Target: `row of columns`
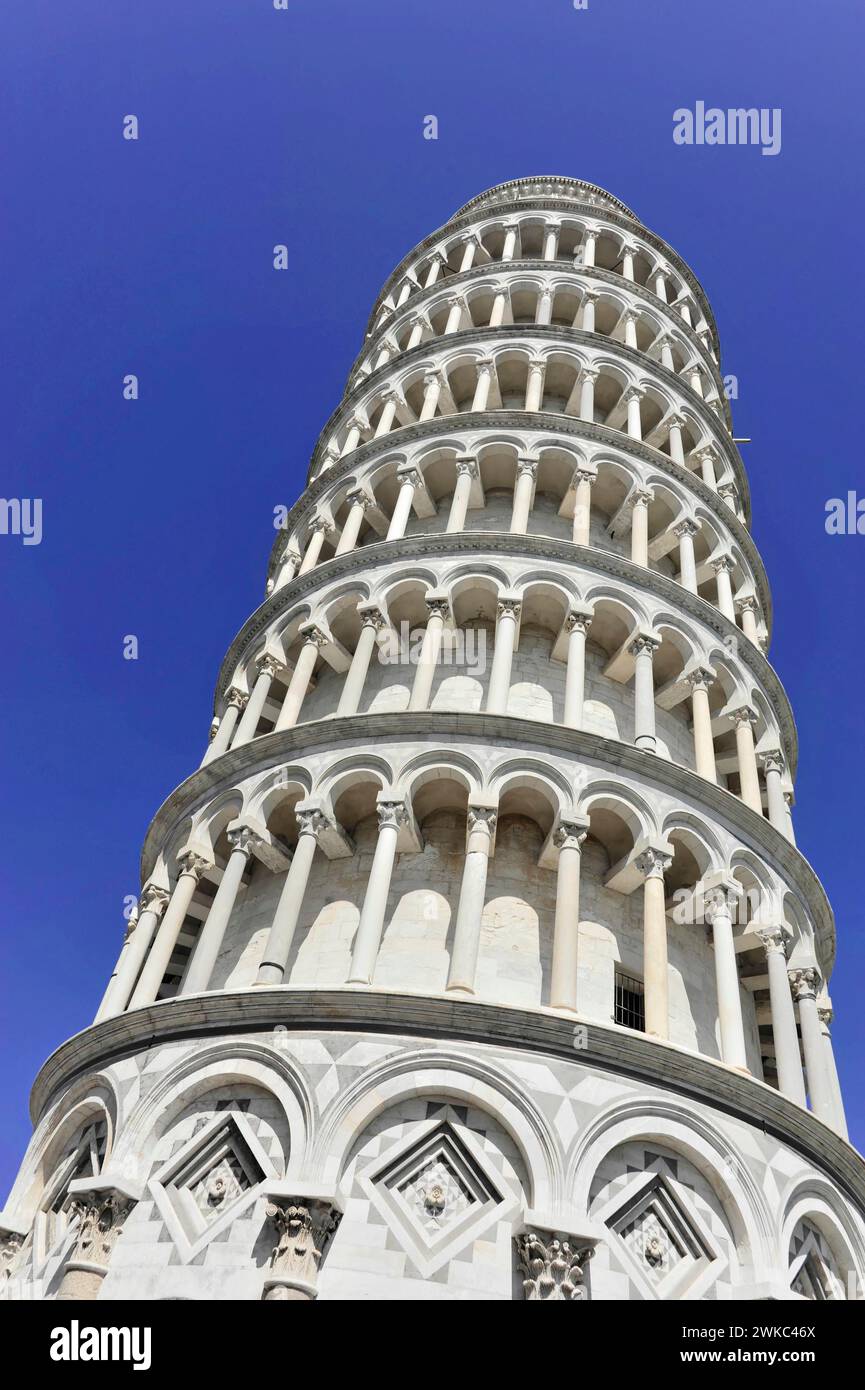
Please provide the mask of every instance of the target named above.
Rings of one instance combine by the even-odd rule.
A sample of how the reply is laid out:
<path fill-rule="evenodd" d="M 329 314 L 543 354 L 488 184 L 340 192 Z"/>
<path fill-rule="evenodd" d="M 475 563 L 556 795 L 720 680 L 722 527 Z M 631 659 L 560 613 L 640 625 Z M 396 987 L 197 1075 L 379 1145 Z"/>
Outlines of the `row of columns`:
<path fill-rule="evenodd" d="M 789 797 L 783 788 L 784 757 L 778 748 L 762 752 L 758 761 L 753 731 L 757 712 L 747 704 L 726 714 L 734 726 L 741 799 L 759 815 L 764 814 L 759 767 L 764 767 L 769 821 L 785 838 L 794 841 Z M 225 713 L 203 761 L 210 761 L 230 747 L 238 747 L 253 737 L 273 681 L 285 669 L 269 655 L 259 659 L 259 674 L 238 725 L 238 712 L 245 698 L 234 688 L 228 691 Z M 662 643 L 659 634 L 638 630 L 626 649 L 633 659 L 634 745 L 648 752 L 657 751 L 654 658 Z M 485 710 L 492 714 L 507 714 L 513 660 L 518 636 L 521 605 L 519 595 L 503 594 L 498 598 L 496 628 Z M 368 673 L 380 634 L 388 628 L 387 618 L 379 606 L 369 601 L 358 606 L 362 629 L 345 675 L 336 713 L 340 718 L 355 715 L 360 708 Z M 585 684 L 586 643 L 593 616 L 591 609 L 575 604 L 565 619 L 566 663 L 563 727 L 582 728 Z M 414 712 L 428 709 L 451 606 L 447 594 L 432 592 L 427 596 L 428 619 L 407 707 Z M 705 667 L 696 667 L 682 677 L 690 690 L 696 773 L 710 781 L 718 782 L 709 692 L 716 673 Z M 320 650 L 329 640 L 328 634 L 313 623 L 305 625 L 304 640 L 275 725 L 276 731 L 296 725 Z"/>
<path fill-rule="evenodd" d="M 760 646 L 757 599 L 750 594 L 735 600 L 731 577 L 736 565 L 731 556 L 723 554 L 712 557 L 709 562 L 716 576 L 718 609 L 736 626 L 738 618 L 744 633 L 755 645 Z M 399 490 L 385 538 L 390 541 L 403 538 L 418 496 L 424 497 L 425 511 L 433 510 L 420 469 L 405 463 L 397 471 Z M 638 485 L 633 488 L 618 516 L 627 516 L 631 534 L 630 559 L 645 569 L 650 565 L 648 512 L 655 492 Z M 464 531 L 474 488 L 479 488 L 480 474 L 477 457 L 466 455 L 456 459 L 456 480 L 446 527 L 447 535 Z M 511 534 L 526 534 L 533 508 L 538 460 L 525 456 L 518 457 L 510 526 Z M 586 546 L 590 544 L 592 492 L 598 473 L 592 466 L 578 467 L 571 484 L 574 492 L 573 543 Z M 687 517 L 675 523 L 671 531 L 678 544 L 680 569 L 679 582 L 694 595 L 699 594 L 694 541 L 701 529 L 698 521 Z M 288 582 L 286 575 L 303 574 L 319 560 L 323 535 L 334 528 L 328 520 L 316 518 L 302 558 L 290 551 L 284 560 L 277 588 Z M 334 555 L 345 555 L 356 548 L 364 515 L 373 500 L 360 489 L 348 495 L 349 511 Z"/>
<path fill-rule="evenodd" d="M 843 1128 L 843 1112 L 828 1030 L 830 1011 L 817 1005 L 820 977 L 816 966 L 787 970 L 784 933 L 778 928 L 757 931 L 766 953 L 772 1024 L 779 1086 L 783 1093 L 804 1106 L 805 1093 L 793 1001 L 798 1003 L 808 1091 L 814 1111 L 829 1124 Z M 137 922 L 121 953 L 118 968 L 96 1020 L 154 1002 L 202 873 L 210 866 L 192 851 L 180 856 L 178 878 L 172 894 L 150 885 L 143 892 Z M 489 863 L 494 844 L 497 816 L 495 805 L 473 802 L 467 809 L 467 840 L 446 991 L 474 995 Z M 550 996 L 551 1007 L 576 1012 L 582 847 L 589 831 L 589 820 L 573 813 L 561 819 L 552 836 L 557 876 Z M 641 846 L 631 862 L 643 884 L 643 974 L 646 1032 L 661 1039 L 669 1038 L 667 926 L 664 877 L 673 862 L 673 848 L 663 843 Z M 371 985 L 382 938 L 400 834 L 414 825 L 410 809 L 403 800 L 382 794 L 377 805 L 379 829 L 352 952 L 347 983 Z M 321 834 L 336 827 L 322 807 L 301 805 L 297 813 L 299 835 L 271 925 L 256 983 L 269 986 L 283 984 Z M 733 880 L 713 886 L 705 897 L 705 917 L 712 930 L 722 1060 L 730 1066 L 747 1071 L 740 987 L 734 944 L 731 903 L 741 890 Z M 227 830 L 231 852 L 180 989 L 183 994 L 207 991 L 246 867 L 259 837 L 251 828 L 236 824 Z"/>
<path fill-rule="evenodd" d="M 640 254 L 654 263 L 644 284 L 658 299 L 676 309 L 683 321 L 696 331 L 708 353 L 715 358 L 710 331 L 685 285 L 676 290 L 672 283 L 672 270 L 662 261 L 656 261 L 650 249 L 631 242 L 624 242 L 617 262 L 622 278 L 636 285 L 635 261 Z M 595 268 L 597 243 L 603 231 L 591 228 L 584 232 L 581 243 L 565 255 L 560 254 L 561 223 L 553 221 L 544 225 L 540 260 L 571 262 L 575 268 Z M 449 254 L 436 249 L 431 255 L 422 276 L 409 270 L 394 297 L 394 309 L 400 309 L 416 291 L 432 288 L 449 268 Z M 470 231 L 459 237 L 458 244 L 462 252 L 456 274 L 465 274 L 484 256 L 488 264 L 495 261 L 477 231 Z M 512 221 L 502 225 L 503 241 L 500 260 L 506 265 L 521 257 L 520 224 Z M 382 312 L 386 318 L 395 311 L 386 305 Z"/>

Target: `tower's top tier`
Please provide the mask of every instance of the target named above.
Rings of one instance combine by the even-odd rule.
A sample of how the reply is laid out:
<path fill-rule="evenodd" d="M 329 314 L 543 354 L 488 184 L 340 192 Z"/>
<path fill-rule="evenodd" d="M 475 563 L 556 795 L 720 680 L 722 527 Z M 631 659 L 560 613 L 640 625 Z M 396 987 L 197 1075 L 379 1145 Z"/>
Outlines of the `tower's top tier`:
<path fill-rule="evenodd" d="M 457 210 L 453 217 L 460 217 L 491 204 L 543 199 L 555 199 L 603 208 L 639 222 L 635 213 L 625 204 L 605 190 L 589 182 L 558 176 L 538 176 L 506 181 L 492 187 L 474 198 Z"/>

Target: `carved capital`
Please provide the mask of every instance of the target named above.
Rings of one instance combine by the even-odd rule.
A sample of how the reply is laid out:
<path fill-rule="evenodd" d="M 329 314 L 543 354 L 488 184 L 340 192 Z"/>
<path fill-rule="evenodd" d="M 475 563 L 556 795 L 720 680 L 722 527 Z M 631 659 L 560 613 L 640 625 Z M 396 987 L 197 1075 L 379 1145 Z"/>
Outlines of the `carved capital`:
<path fill-rule="evenodd" d="M 816 999 L 821 983 L 821 976 L 819 971 L 815 966 L 801 969 L 795 969 L 788 972 L 792 992 L 795 999 L 800 1002 L 806 999 Z"/>
<path fill-rule="evenodd" d="M 757 929 L 756 934 L 762 943 L 767 956 L 778 953 L 786 959 L 787 949 L 787 936 L 779 926 L 766 926 Z"/>
<path fill-rule="evenodd" d="M 154 884 L 148 884 L 143 889 L 139 899 L 139 915 L 146 910 L 152 912 L 159 917 L 169 902 L 170 896 L 167 890 Z"/>
<path fill-rule="evenodd" d="M 253 852 L 255 845 L 261 843 L 261 838 L 248 826 L 237 826 L 227 830 L 226 835 L 233 852 L 240 851 L 248 858 Z"/>
<path fill-rule="evenodd" d="M 631 643 L 628 648 L 629 653 L 636 658 L 647 654 L 652 657 L 659 649 L 661 645 L 661 639 L 645 634 L 640 634 Z"/>
<path fill-rule="evenodd" d="M 588 834 L 588 827 L 578 822 L 562 820 L 554 833 L 553 843 L 560 851 L 565 848 L 581 850 L 583 844 Z"/>
<path fill-rule="evenodd" d="M 490 837 L 494 834 L 497 822 L 497 813 L 494 808 L 469 805 L 467 811 L 467 823 L 469 831 L 486 829 Z"/>
<path fill-rule="evenodd" d="M 696 537 L 699 533 L 701 528 L 699 523 L 690 519 L 685 519 L 677 523 L 673 528 L 674 534 L 680 539 L 685 536 Z"/>
<path fill-rule="evenodd" d="M 704 667 L 697 667 L 686 674 L 685 678 L 691 687 L 692 693 L 697 690 L 703 690 L 707 691 L 715 681 L 716 677 L 715 673 L 712 669 Z"/>
<path fill-rule="evenodd" d="M 331 824 L 327 816 L 320 810 L 314 808 L 295 812 L 300 835 L 312 835 L 316 837 Z"/>
<path fill-rule="evenodd" d="M 513 598 L 499 598 L 497 605 L 497 615 L 499 619 L 506 617 L 512 617 L 515 621 L 519 619 L 521 611 L 521 601 Z"/>
<path fill-rule="evenodd" d="M 584 1281 L 585 1266 L 594 1253 L 591 1245 L 572 1245 L 565 1239 L 560 1240 L 553 1232 L 532 1230 L 517 1236 L 515 1242 L 526 1299 L 530 1301 L 550 1300 L 555 1301 L 577 1300 L 585 1298 Z"/>
<path fill-rule="evenodd" d="M 177 857 L 177 862 L 180 873 L 186 875 L 194 877 L 196 882 L 206 870 L 211 867 L 207 860 L 193 851 L 187 850 L 180 853 Z"/>
<path fill-rule="evenodd" d="M 271 1252 L 269 1272 L 265 1285 L 264 1298 L 269 1301 L 289 1299 L 298 1297 L 315 1298 L 320 1267 L 328 1246 L 341 1220 L 341 1214 L 331 1201 L 304 1198 L 272 1200 L 267 1204 L 266 1215 L 276 1228 L 277 1241 Z"/>
<path fill-rule="evenodd" d="M 662 879 L 673 863 L 673 855 L 657 849 L 650 848 L 642 852 L 634 861 L 636 868 L 645 879 L 655 878 Z"/>
<path fill-rule="evenodd" d="M 409 823 L 409 813 L 403 801 L 380 801 L 377 806 L 378 823 L 380 831 L 386 828 L 392 828 L 398 830 Z"/>
<path fill-rule="evenodd" d="M 113 1189 L 100 1187 L 90 1191 L 78 1191 L 70 1201 L 70 1216 L 79 1217 L 75 1240 L 67 1264 L 81 1264 L 106 1270 L 126 1219 L 135 1203 L 129 1195 Z"/>

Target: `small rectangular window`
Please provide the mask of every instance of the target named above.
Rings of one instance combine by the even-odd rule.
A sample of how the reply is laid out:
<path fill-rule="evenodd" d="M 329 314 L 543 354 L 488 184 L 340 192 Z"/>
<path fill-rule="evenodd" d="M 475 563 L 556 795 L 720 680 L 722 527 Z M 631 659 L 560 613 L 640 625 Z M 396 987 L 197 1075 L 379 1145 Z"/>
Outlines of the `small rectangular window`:
<path fill-rule="evenodd" d="M 639 1031 L 645 1031 L 644 987 L 640 980 L 617 971 L 615 977 L 615 998 L 614 1021 L 619 1025 Z"/>

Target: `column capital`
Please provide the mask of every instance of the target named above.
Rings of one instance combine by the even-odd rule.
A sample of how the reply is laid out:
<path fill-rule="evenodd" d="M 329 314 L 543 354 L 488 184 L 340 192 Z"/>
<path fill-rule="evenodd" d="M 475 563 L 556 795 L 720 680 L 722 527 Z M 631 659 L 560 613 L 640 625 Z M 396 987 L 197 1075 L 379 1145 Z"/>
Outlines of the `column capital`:
<path fill-rule="evenodd" d="M 701 529 L 700 523 L 690 518 L 685 518 L 674 525 L 672 529 L 674 534 L 680 538 L 687 536 L 694 537 L 698 535 Z"/>
<path fill-rule="evenodd" d="M 311 533 L 321 532 L 326 535 L 333 530 L 333 523 L 326 517 L 322 515 L 318 515 L 312 521 L 309 528 Z"/>
<path fill-rule="evenodd" d="M 314 808 L 296 809 L 295 816 L 298 826 L 298 835 L 311 835 L 317 839 L 322 832 L 333 827 L 333 823 L 322 809 Z"/>
<path fill-rule="evenodd" d="M 160 886 L 150 883 L 143 888 L 139 898 L 139 915 L 145 911 L 153 912 L 156 916 L 160 916 L 168 904 L 170 897 L 168 890 Z"/>
<path fill-rule="evenodd" d="M 375 602 L 365 602 L 357 604 L 357 612 L 360 619 L 362 628 L 371 627 L 377 632 L 390 625 L 382 609 Z"/>
<path fill-rule="evenodd" d="M 585 306 L 587 303 L 596 304 L 600 297 L 600 291 L 593 289 L 587 289 L 583 294 L 581 302 L 581 306 Z"/>
<path fill-rule="evenodd" d="M 256 845 L 262 844 L 261 837 L 251 827 L 240 824 L 235 824 L 227 829 L 226 836 L 233 851 L 241 851 L 248 859 L 252 854 Z"/>
<path fill-rule="evenodd" d="M 488 355 L 477 360 L 476 365 L 478 373 L 491 374 L 496 366 L 493 358 Z M 475 456 L 466 456 L 470 458 Z"/>
<path fill-rule="evenodd" d="M 177 862 L 180 873 L 193 877 L 197 881 L 205 871 L 213 867 L 212 863 L 191 849 L 187 849 L 177 854 Z"/>
<path fill-rule="evenodd" d="M 564 849 L 574 849 L 581 851 L 583 844 L 588 836 L 590 825 L 588 818 L 581 816 L 572 815 L 570 816 L 562 816 L 553 834 L 553 844 L 560 851 Z"/>
<path fill-rule="evenodd" d="M 399 464 L 397 471 L 397 475 L 400 485 L 405 485 L 409 484 L 416 490 L 423 487 L 423 475 L 416 465 L 409 463 Z"/>
<path fill-rule="evenodd" d="M 639 633 L 628 645 L 628 653 L 638 658 L 648 652 L 652 657 L 661 647 L 663 641 L 660 637 L 647 633 Z"/>
<path fill-rule="evenodd" d="M 663 879 L 664 875 L 672 865 L 674 855 L 671 849 L 667 851 L 663 850 L 659 847 L 647 847 L 634 860 L 635 866 L 644 879 Z"/>
<path fill-rule="evenodd" d="M 539 356 L 533 356 L 529 361 L 529 371 L 544 371 L 547 364 L 546 358 Z"/>
<path fill-rule="evenodd" d="M 457 456 L 455 463 L 457 476 L 468 476 L 473 479 L 479 478 L 479 467 L 477 457 L 473 455 Z M 492 363 L 490 359 L 489 364 L 491 369 Z M 483 367 L 484 363 L 479 364 Z"/>
<path fill-rule="evenodd" d="M 346 494 L 345 501 L 352 507 L 359 506 L 365 511 L 367 507 L 371 505 L 371 500 L 363 487 L 356 487 Z"/>
<path fill-rule="evenodd" d="M 274 654 L 265 652 L 256 657 L 254 664 L 260 674 L 266 674 L 273 678 L 277 678 L 285 674 L 285 666 Z"/>
<path fill-rule="evenodd" d="M 735 566 L 734 560 L 728 555 L 721 555 L 711 559 L 710 563 L 717 576 L 720 571 L 732 572 Z"/>
<path fill-rule="evenodd" d="M 737 709 L 733 710 L 727 712 L 727 718 L 732 721 L 734 725 L 738 726 L 747 724 L 753 726 L 756 722 L 758 717 L 756 711 L 747 704 Z"/>
<path fill-rule="evenodd" d="M 654 491 L 650 488 L 634 487 L 627 498 L 627 506 L 632 510 L 639 505 L 643 505 L 648 506 L 654 499 Z"/>
<path fill-rule="evenodd" d="M 755 595 L 747 595 L 735 600 L 735 604 L 736 610 L 740 613 L 750 611 L 756 614 L 758 610 L 758 603 Z"/>
<path fill-rule="evenodd" d="M 248 701 L 248 695 L 236 686 L 230 686 L 224 694 L 224 700 L 226 709 L 231 706 L 236 707 L 241 712 L 244 708 Z"/>
<path fill-rule="evenodd" d="M 511 616 L 516 620 L 520 618 L 522 604 L 519 598 L 507 596 L 500 596 L 497 601 L 497 617 Z"/>
<path fill-rule="evenodd" d="M 320 649 L 326 645 L 331 641 L 330 635 L 313 621 L 309 621 L 301 625 L 299 629 L 299 634 L 302 638 L 305 645 L 310 645 Z"/>
<path fill-rule="evenodd" d="M 535 478 L 539 460 L 526 456 L 519 456 L 517 460 L 517 475 L 527 475 Z"/>
<path fill-rule="evenodd" d="M 646 396 L 646 388 L 641 385 L 628 387 L 624 393 L 622 398 L 626 404 L 636 401 L 640 401 Z"/>
<path fill-rule="evenodd" d="M 565 618 L 564 625 L 566 633 L 570 633 L 576 630 L 581 632 L 585 635 L 589 632 L 594 615 L 594 610 L 586 607 L 575 607 L 570 609 Z"/>
<path fill-rule="evenodd" d="M 575 488 L 578 483 L 586 483 L 591 486 L 597 481 L 597 469 L 595 465 L 589 464 L 577 466 L 572 479 L 572 484 Z"/>
<path fill-rule="evenodd" d="M 447 302 L 449 308 L 459 307 L 461 309 L 466 309 L 466 301 L 464 295 L 457 293 L 452 295 L 451 295 Z"/>
<path fill-rule="evenodd" d="M 435 368 L 427 370 L 424 374 L 423 379 L 424 387 L 429 387 L 435 385 L 440 385 L 442 382 L 442 375 L 440 370 Z"/>
<path fill-rule="evenodd" d="M 105 1272 L 126 1219 L 138 1199 L 131 1190 L 103 1178 L 74 1180 L 70 1185 L 70 1216 L 78 1216 L 78 1222 L 74 1245 L 67 1260 L 67 1268 L 74 1266 Z"/>
<path fill-rule="evenodd" d="M 497 808 L 484 805 L 468 803 L 467 812 L 467 827 L 470 832 L 477 830 L 486 830 L 491 839 L 495 831 L 498 815 Z"/>
<path fill-rule="evenodd" d="M 572 1244 L 567 1238 L 559 1239 L 554 1231 L 529 1229 L 514 1238 L 527 1301 L 564 1301 L 581 1300 L 584 1296 L 585 1267 L 594 1253 L 594 1244 Z"/>
<path fill-rule="evenodd" d="M 600 373 L 600 369 L 594 364 L 587 364 L 580 369 L 579 380 L 582 383 L 592 383 L 596 382 Z"/>
<path fill-rule="evenodd" d="M 803 999 L 816 999 L 822 980 L 821 973 L 816 966 L 788 970 L 788 976 L 794 998 L 800 1003 Z"/>
<path fill-rule="evenodd" d="M 398 830 L 410 823 L 410 816 L 404 801 L 392 800 L 379 800 L 376 807 L 379 827 L 380 831 L 386 828 L 393 828 Z"/>
<path fill-rule="evenodd" d="M 834 1012 L 830 1002 L 821 1003 L 819 1001 L 817 1011 L 820 1022 L 828 1028 L 832 1023 L 834 1016 Z"/>
<path fill-rule="evenodd" d="M 767 957 L 771 954 L 778 954 L 786 959 L 788 944 L 788 938 L 786 932 L 778 925 L 769 924 L 756 929 L 755 933 L 761 942 Z"/>
<path fill-rule="evenodd" d="M 769 749 L 759 754 L 759 759 L 766 773 L 771 772 L 783 773 L 786 767 L 786 762 L 783 753 L 778 749 Z"/>
<path fill-rule="evenodd" d="M 698 666 L 693 669 L 685 673 L 684 678 L 691 687 L 692 693 L 698 689 L 708 690 L 716 680 L 716 674 L 714 670 L 709 667 Z"/>
<path fill-rule="evenodd" d="M 450 599 L 448 595 L 437 593 L 428 593 L 425 598 L 425 604 L 427 608 L 429 617 L 440 617 L 443 621 L 447 621 L 450 616 L 451 610 Z"/>
<path fill-rule="evenodd" d="M 316 1298 L 319 1270 L 326 1251 L 343 1215 L 331 1198 L 314 1198 L 298 1195 L 272 1197 L 266 1208 L 266 1216 L 276 1226 L 277 1240 L 270 1257 L 270 1264 L 263 1297 L 268 1301 L 290 1299 L 293 1292 L 309 1299 Z"/>

